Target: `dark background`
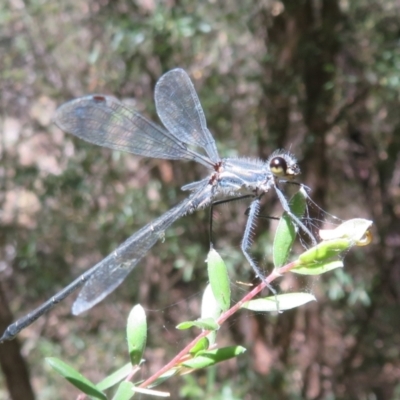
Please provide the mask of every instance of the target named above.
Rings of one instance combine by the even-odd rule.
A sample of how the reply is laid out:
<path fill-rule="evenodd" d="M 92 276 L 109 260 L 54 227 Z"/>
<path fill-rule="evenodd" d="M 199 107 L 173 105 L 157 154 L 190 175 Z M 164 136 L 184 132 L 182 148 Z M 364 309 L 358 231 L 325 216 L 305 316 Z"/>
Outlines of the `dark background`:
<path fill-rule="evenodd" d="M 140 111 L 157 122 L 153 100 L 154 84 L 163 73 L 175 67 L 183 67 L 193 79 L 221 156 L 268 157 L 275 148 L 290 148 L 299 160 L 302 171 L 300 181 L 312 187 L 312 197 L 322 208 L 342 219 L 362 217 L 374 220 L 374 243 L 367 248 L 353 249 L 345 258 L 345 269 L 327 274 L 309 284 L 291 275 L 281 280 L 281 292 L 307 288 L 315 294 L 319 302 L 276 316 L 239 313 L 218 334 L 219 345 L 243 345 L 249 350 L 238 359 L 196 374 L 172 379 L 161 388 L 172 392 L 172 398 L 205 399 L 400 399 L 400 237 L 398 217 L 400 213 L 400 116 L 399 107 L 400 71 L 400 5 L 398 1 L 339 0 L 259 1 L 94 1 L 90 2 L 9 0 L 0 4 L 0 210 L 0 328 L 31 310 L 115 248 L 123 240 L 184 197 L 179 187 L 205 175 L 204 169 L 197 165 L 141 158 L 92 146 L 63 133 L 50 122 L 56 107 L 71 98 L 94 92 L 110 94 L 130 101 Z M 21 333 L 15 341 L 0 345 L 0 399 L 33 399 L 26 382 L 29 378 L 37 399 L 75 398 L 75 391 L 43 362 L 46 356 L 59 356 L 96 382 L 128 361 L 124 332 L 125 320 L 132 305 L 141 302 L 149 317 L 149 340 L 143 377 L 156 370 L 181 349 L 194 332 L 175 331 L 176 323 L 199 316 L 201 293 L 207 282 L 204 262 L 208 247 L 207 211 L 197 212 L 178 221 L 119 289 L 83 317 L 70 316 L 71 298 Z M 239 249 L 246 203 L 220 208 L 215 229 L 217 244 L 231 271 L 232 280 L 251 280 L 253 276 Z M 265 220 L 259 224 L 253 252 L 264 268 L 269 268 L 272 235 Z M 279 216 L 279 209 L 271 198 L 269 212 Z"/>

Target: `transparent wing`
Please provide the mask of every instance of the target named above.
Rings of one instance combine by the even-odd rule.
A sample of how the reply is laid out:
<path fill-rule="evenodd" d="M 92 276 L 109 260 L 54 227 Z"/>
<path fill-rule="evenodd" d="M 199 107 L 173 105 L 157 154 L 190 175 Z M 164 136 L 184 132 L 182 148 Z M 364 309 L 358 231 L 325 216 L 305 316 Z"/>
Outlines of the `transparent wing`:
<path fill-rule="evenodd" d="M 90 95 L 64 103 L 57 111 L 54 118 L 57 125 L 62 129 L 88 142 L 112 149 L 125 151 L 139 155 L 156 158 L 171 159 L 194 160 L 210 168 L 213 163 L 206 157 L 188 148 L 186 143 L 159 126 L 153 123 L 134 110 L 130 109 L 113 97 L 100 95 Z"/>
<path fill-rule="evenodd" d="M 214 140 L 206 125 L 206 121 L 203 110 L 194 87 L 189 77 L 185 71 L 181 69 L 175 69 L 168 72 L 161 77 L 157 83 L 155 89 L 155 101 L 158 115 L 166 128 L 177 138 L 188 144 L 201 147 L 205 150 L 211 161 L 215 163 L 220 160 Z"/>
<path fill-rule="evenodd" d="M 157 241 L 164 236 L 165 230 L 173 223 L 182 216 L 210 203 L 212 194 L 213 187 L 208 184 L 209 179 L 204 179 L 200 188 L 176 206 L 155 220 L 145 226 L 129 238 L 112 253 L 96 265 L 86 273 L 82 275 L 82 280 L 86 281 L 73 306 L 72 311 L 75 315 L 79 314 L 91 308 L 103 299 L 118 287 L 137 264 Z"/>

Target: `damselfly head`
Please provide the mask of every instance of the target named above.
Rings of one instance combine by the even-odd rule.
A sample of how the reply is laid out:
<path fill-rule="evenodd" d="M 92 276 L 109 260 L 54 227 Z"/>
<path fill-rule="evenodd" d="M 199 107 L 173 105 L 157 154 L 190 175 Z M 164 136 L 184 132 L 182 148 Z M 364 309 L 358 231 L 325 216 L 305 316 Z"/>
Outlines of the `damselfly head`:
<path fill-rule="evenodd" d="M 295 158 L 291 153 L 283 151 L 277 151 L 279 152 L 274 152 L 271 156 L 267 161 L 267 165 L 269 166 L 270 170 L 275 177 L 279 178 L 283 178 L 290 179 L 301 173 L 300 172 L 300 169 Z"/>

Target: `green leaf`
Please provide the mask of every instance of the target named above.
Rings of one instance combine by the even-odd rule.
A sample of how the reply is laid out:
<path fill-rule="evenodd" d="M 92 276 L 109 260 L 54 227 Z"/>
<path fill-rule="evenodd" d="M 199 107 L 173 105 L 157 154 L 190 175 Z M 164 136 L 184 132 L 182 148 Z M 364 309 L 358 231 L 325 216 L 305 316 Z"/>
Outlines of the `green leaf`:
<path fill-rule="evenodd" d="M 133 307 L 129 315 L 127 323 L 127 334 L 128 348 L 132 365 L 136 365 L 140 364 L 146 344 L 147 334 L 147 325 L 145 311 L 141 305 L 137 305 Z"/>
<path fill-rule="evenodd" d="M 337 268 L 343 267 L 342 261 L 333 259 L 343 252 L 355 245 L 362 246 L 369 244 L 371 237 L 369 233 L 369 229 L 373 221 L 362 219 L 352 219 L 345 222 L 334 229 L 330 230 L 320 230 L 320 235 L 324 240 L 317 245 L 308 250 L 299 256 L 297 262 L 297 266 L 290 271 L 304 275 L 319 275 Z"/>
<path fill-rule="evenodd" d="M 90 381 L 77 371 L 73 368 L 61 360 L 54 357 L 47 357 L 46 360 L 50 366 L 73 385 L 81 391 L 87 395 L 96 398 L 96 399 L 107 400 L 106 396 L 97 388 L 95 384 Z"/>
<path fill-rule="evenodd" d="M 320 262 L 304 265 L 300 265 L 299 267 L 291 269 L 291 272 L 303 275 L 320 275 L 322 274 L 338 268 L 342 268 L 344 263 L 340 260 L 333 260 L 335 261 Z"/>
<path fill-rule="evenodd" d="M 182 365 L 189 368 L 198 369 L 208 367 L 237 356 L 244 353 L 247 350 L 241 346 L 232 346 L 228 347 L 202 352 L 194 358 L 190 360 L 183 362 Z"/>
<path fill-rule="evenodd" d="M 202 299 L 201 312 L 201 319 L 205 319 L 212 318 L 213 320 L 217 320 L 221 314 L 221 309 L 214 296 L 210 283 L 206 288 L 203 295 Z M 216 337 L 216 332 L 212 330 L 207 336 L 208 341 L 211 345 L 215 343 Z"/>
<path fill-rule="evenodd" d="M 211 318 L 215 320 L 218 319 L 221 314 L 221 309 L 214 295 L 210 284 L 208 284 L 205 289 L 203 294 L 201 308 L 201 319 L 204 319 Z"/>
<path fill-rule="evenodd" d="M 327 240 L 338 239 L 342 238 L 346 238 L 353 242 L 353 244 L 360 245 L 365 245 L 365 243 L 356 243 L 362 241 L 364 237 L 367 233 L 373 222 L 369 220 L 358 218 L 357 218 L 346 221 L 334 229 L 330 230 L 320 230 L 319 234 L 322 240 Z"/>
<path fill-rule="evenodd" d="M 349 248 L 352 244 L 352 242 L 345 238 L 343 239 L 335 239 L 321 242 L 317 245 L 311 248 L 302 254 L 298 258 L 300 264 L 305 265 L 310 265 L 315 264 L 321 262 L 330 260 Z"/>
<path fill-rule="evenodd" d="M 215 298 L 218 304 L 222 311 L 228 310 L 230 306 L 230 298 L 231 294 L 230 289 L 230 284 L 228 272 L 226 266 L 224 262 L 220 256 L 214 249 L 210 249 L 207 259 L 208 269 L 208 274 L 210 282 L 211 287 Z"/>
<path fill-rule="evenodd" d="M 200 328 L 204 330 L 218 330 L 220 326 L 219 326 L 213 318 L 206 318 L 204 319 L 199 319 L 195 321 L 186 321 L 179 324 L 176 328 L 181 330 L 185 330 L 190 328 L 192 327 L 196 327 Z"/>
<path fill-rule="evenodd" d="M 308 293 L 298 292 L 300 293 L 291 293 L 276 295 L 279 303 L 279 310 L 282 311 L 287 310 L 298 307 L 312 301 L 316 300 L 314 296 Z M 253 311 L 266 312 L 277 311 L 277 306 L 275 296 L 270 296 L 272 297 L 261 298 L 249 301 L 243 304 L 241 308 L 245 308 Z"/>
<path fill-rule="evenodd" d="M 275 268 L 279 268 L 286 264 L 290 252 L 297 233 L 298 228 L 289 215 L 285 212 L 280 219 L 274 238 L 273 249 L 273 260 Z M 290 199 L 289 204 L 290 208 L 293 214 L 300 218 L 303 216 L 306 208 L 306 201 L 308 196 L 303 187 Z"/>
<path fill-rule="evenodd" d="M 127 363 L 116 371 L 104 379 L 96 385 L 97 389 L 103 391 L 115 385 L 127 377 L 130 372 L 132 371 L 132 365 L 131 363 Z"/>
<path fill-rule="evenodd" d="M 170 378 L 178 373 L 180 368 L 172 368 L 163 374 L 152 383 L 149 386 L 150 389 L 159 385 Z"/>
<path fill-rule="evenodd" d="M 132 398 L 134 396 L 135 392 L 133 390 L 134 386 L 132 382 L 123 381 L 125 382 L 121 382 L 117 390 L 117 391 L 113 397 L 113 400 L 128 400 Z"/>
<path fill-rule="evenodd" d="M 201 351 L 207 350 L 208 349 L 210 344 L 208 338 L 206 337 L 204 337 L 199 340 L 196 343 L 192 348 L 190 351 L 190 354 L 194 355 Z"/>

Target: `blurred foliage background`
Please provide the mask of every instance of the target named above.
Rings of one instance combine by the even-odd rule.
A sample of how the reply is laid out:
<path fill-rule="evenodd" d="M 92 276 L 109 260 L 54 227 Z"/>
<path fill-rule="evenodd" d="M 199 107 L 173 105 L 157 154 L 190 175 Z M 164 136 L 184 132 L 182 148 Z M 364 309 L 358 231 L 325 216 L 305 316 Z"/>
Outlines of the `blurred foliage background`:
<path fill-rule="evenodd" d="M 308 286 L 319 302 L 276 316 L 242 313 L 219 333 L 219 344 L 243 344 L 249 351 L 237 361 L 184 378 L 177 378 L 163 387 L 175 398 L 204 399 L 400 399 L 400 122 L 399 101 L 400 79 L 400 3 L 394 0 L 209 1 L 169 0 L 101 0 L 88 2 L 32 0 L 9 0 L 0 3 L 0 299 L 0 328 L 32 309 L 113 250 L 123 240 L 184 197 L 179 187 L 205 175 L 202 166 L 142 158 L 92 146 L 61 132 L 51 121 L 56 106 L 72 98 L 92 92 L 114 94 L 157 122 L 153 100 L 154 85 L 163 72 L 182 66 L 192 77 L 221 156 L 267 157 L 275 148 L 288 148 L 298 157 L 302 172 L 301 181 L 312 188 L 312 197 L 322 208 L 342 219 L 360 217 L 375 220 L 374 241 L 368 248 L 354 249 L 345 257 L 345 270 L 327 274 Z M 208 246 L 208 214 L 205 209 L 182 219 L 166 232 L 166 242 L 157 244 L 128 280 L 113 294 L 82 317 L 70 316 L 71 298 L 17 336 L 17 340 L 1 345 L 0 399 L 33 399 L 26 382 L 29 378 L 37 399 L 73 398 L 72 388 L 46 366 L 44 356 L 59 356 L 96 381 L 128 360 L 124 335 L 125 320 L 132 305 L 141 302 L 149 316 L 149 343 L 143 377 L 160 367 L 186 343 L 191 333 L 176 332 L 175 324 L 198 316 L 201 293 L 206 284 L 205 263 Z M 216 246 L 231 268 L 232 280 L 252 281 L 253 275 L 240 252 L 246 204 L 237 204 L 220 208 L 215 229 Z M 270 249 L 273 232 L 260 220 L 253 251 L 263 268 L 270 268 Z M 298 279 L 287 277 L 280 282 L 280 291 L 305 287 Z M 267 205 L 268 214 L 279 215 L 280 211 L 273 196 Z"/>

